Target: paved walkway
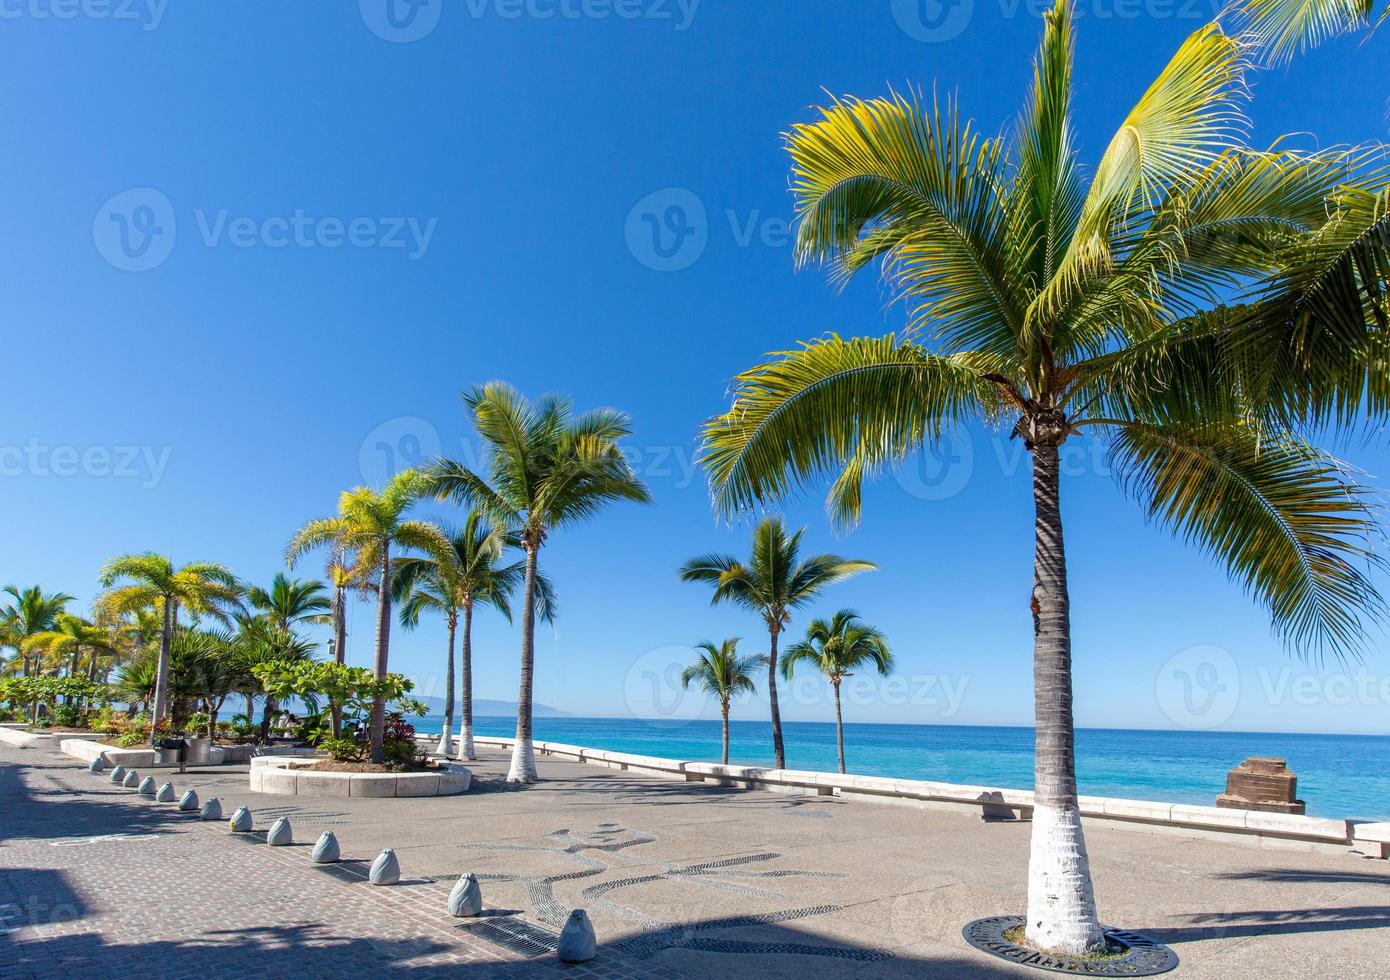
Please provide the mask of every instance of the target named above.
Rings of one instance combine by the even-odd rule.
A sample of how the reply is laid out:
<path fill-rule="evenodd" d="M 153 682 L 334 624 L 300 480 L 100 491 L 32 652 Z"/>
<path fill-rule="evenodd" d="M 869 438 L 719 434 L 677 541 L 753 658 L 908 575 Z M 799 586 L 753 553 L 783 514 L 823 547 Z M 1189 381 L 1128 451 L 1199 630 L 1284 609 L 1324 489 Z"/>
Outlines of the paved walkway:
<path fill-rule="evenodd" d="M 221 799 L 227 814 L 244 802 L 262 832 L 277 815 L 290 817 L 299 846 L 275 849 L 118 789 L 50 750 L 0 750 L 0 977 L 83 977 L 134 970 L 160 977 L 254 977 L 458 973 L 473 977 L 716 977 L 1039 977 L 975 952 L 959 936 L 966 920 L 1023 908 L 1028 825 L 983 823 L 973 816 L 855 801 L 720 789 L 541 759 L 542 784 L 522 791 L 503 785 L 504 753 L 485 750 L 473 792 L 460 797 L 417 800 L 321 799 L 250 794 L 243 766 L 161 776 Z M 1390 954 L 1390 868 L 1387 863 L 1095 827 L 1088 832 L 1100 904 L 1107 921 L 1166 941 L 1180 953 L 1182 977 L 1383 977 Z M 600 936 L 600 957 L 582 967 L 561 967 L 550 950 L 563 917 L 575 906 L 588 909 Z M 488 917 L 455 921 L 443 909 L 452 878 L 471 870 L 482 878 Z M 374 888 L 363 881 L 367 863 L 386 845 L 397 850 L 405 880 L 396 888 Z M 347 862 L 332 871 L 311 865 L 308 847 L 325 828 L 337 833 Z"/>

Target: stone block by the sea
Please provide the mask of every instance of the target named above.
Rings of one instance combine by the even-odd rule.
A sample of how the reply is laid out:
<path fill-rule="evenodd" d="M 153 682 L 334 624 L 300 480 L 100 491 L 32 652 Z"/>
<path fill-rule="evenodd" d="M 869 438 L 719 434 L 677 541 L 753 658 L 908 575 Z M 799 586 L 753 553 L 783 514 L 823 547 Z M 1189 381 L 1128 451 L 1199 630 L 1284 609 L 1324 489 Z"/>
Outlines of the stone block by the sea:
<path fill-rule="evenodd" d="M 448 908 L 451 915 L 457 917 L 474 917 L 480 914 L 483 906 L 480 885 L 475 874 L 469 873 L 461 876 L 451 891 L 448 900 Z"/>
<path fill-rule="evenodd" d="M 335 835 L 330 831 L 325 831 L 316 842 L 310 856 L 314 862 L 322 864 L 334 863 L 340 860 L 340 847 Z"/>
<path fill-rule="evenodd" d="M 596 936 L 591 922 L 583 908 L 572 911 L 561 932 L 557 952 L 560 962 L 575 963 L 586 962 L 593 959 L 596 954 Z"/>
<path fill-rule="evenodd" d="M 247 806 L 241 806 L 234 813 L 229 822 L 229 829 L 233 832 L 247 832 L 251 831 L 253 823 L 252 815 Z"/>
<path fill-rule="evenodd" d="M 369 874 L 369 880 L 371 884 L 381 886 L 398 884 L 400 877 L 400 866 L 393 849 L 387 848 L 380 853 L 371 866 Z"/>
<path fill-rule="evenodd" d="M 182 796 L 179 801 L 178 809 L 181 811 L 195 811 L 199 810 L 199 798 L 195 790 L 189 788 Z"/>
<path fill-rule="evenodd" d="M 293 834 L 290 822 L 287 817 L 279 817 L 272 825 L 267 834 L 266 843 L 271 846 L 287 846 L 293 843 Z"/>

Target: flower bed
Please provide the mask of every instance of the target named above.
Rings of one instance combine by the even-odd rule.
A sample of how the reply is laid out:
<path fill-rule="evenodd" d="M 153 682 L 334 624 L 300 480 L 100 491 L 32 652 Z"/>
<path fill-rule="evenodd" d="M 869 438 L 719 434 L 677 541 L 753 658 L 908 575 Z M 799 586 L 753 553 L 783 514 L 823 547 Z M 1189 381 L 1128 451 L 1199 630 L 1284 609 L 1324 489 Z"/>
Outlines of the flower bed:
<path fill-rule="evenodd" d="M 277 795 L 384 798 L 456 795 L 467 791 L 471 785 L 471 771 L 464 766 L 442 763 L 436 771 L 391 773 L 334 771 L 311 768 L 324 760 L 281 756 L 261 756 L 251 760 L 250 789 L 254 792 Z"/>

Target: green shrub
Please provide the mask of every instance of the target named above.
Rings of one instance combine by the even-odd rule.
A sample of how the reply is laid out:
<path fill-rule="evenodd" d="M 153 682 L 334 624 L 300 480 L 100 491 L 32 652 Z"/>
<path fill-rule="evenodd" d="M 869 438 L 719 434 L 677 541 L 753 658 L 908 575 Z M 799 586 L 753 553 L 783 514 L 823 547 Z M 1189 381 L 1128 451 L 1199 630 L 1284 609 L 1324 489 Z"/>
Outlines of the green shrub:
<path fill-rule="evenodd" d="M 81 712 L 77 706 L 72 704 L 59 704 L 54 706 L 52 712 L 51 723 L 60 727 L 77 727 L 82 720 Z"/>
<path fill-rule="evenodd" d="M 368 743 L 349 737 L 335 738 L 329 737 L 321 740 L 318 747 L 336 761 L 355 762 L 362 761 L 366 757 L 369 747 Z"/>

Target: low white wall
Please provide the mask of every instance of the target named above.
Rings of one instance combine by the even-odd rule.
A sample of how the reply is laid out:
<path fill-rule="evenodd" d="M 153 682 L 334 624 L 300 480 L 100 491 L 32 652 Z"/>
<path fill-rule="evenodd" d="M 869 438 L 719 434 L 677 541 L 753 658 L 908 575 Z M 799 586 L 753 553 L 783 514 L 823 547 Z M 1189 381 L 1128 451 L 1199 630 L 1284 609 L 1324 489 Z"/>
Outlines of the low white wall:
<path fill-rule="evenodd" d="M 571 759 L 589 764 L 700 783 L 840 797 L 1025 818 L 1031 817 L 1034 800 L 1032 791 L 880 777 L 682 761 L 605 751 L 558 743 L 534 741 L 536 754 Z M 1082 815 L 1090 822 L 1126 829 L 1167 832 L 1248 843 L 1343 852 L 1353 844 L 1352 825 L 1347 821 L 1296 815 L 1182 804 L 1083 796 L 1079 798 Z M 475 736 L 475 744 L 511 749 L 513 738 Z"/>
<path fill-rule="evenodd" d="M 0 728 L 0 743 L 20 748 L 31 748 L 53 744 L 53 736 L 49 734 L 41 734 L 24 731 L 13 728 Z"/>

